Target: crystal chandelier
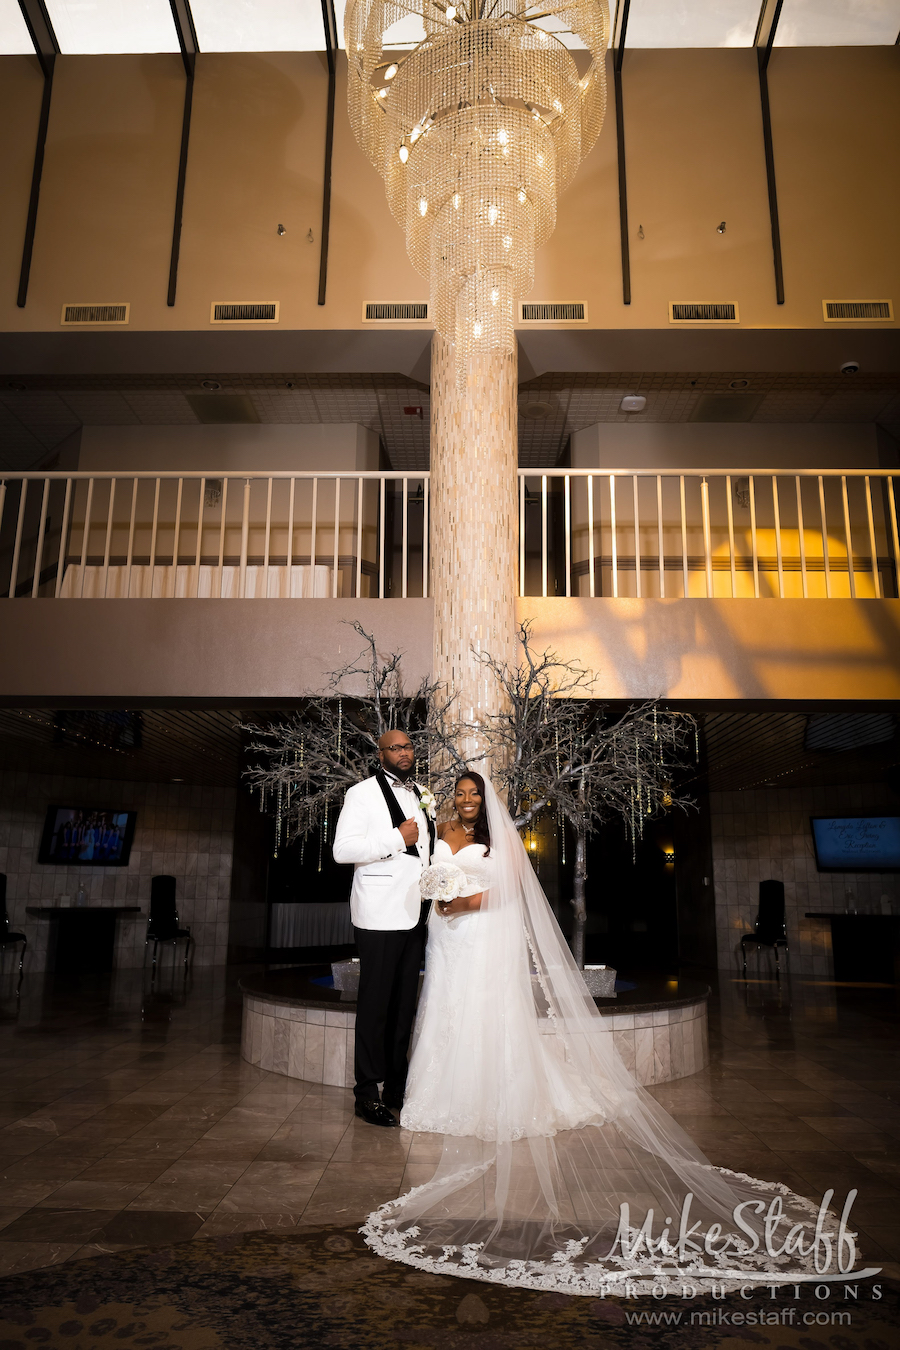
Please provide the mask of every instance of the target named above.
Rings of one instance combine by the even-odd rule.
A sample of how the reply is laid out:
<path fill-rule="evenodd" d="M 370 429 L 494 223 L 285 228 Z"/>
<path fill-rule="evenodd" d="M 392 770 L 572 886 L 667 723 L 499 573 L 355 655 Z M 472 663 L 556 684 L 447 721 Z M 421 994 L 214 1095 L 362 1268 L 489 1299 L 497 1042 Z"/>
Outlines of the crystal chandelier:
<path fill-rule="evenodd" d="M 434 324 L 463 360 L 475 352 L 515 351 L 516 302 L 532 287 L 535 252 L 555 228 L 557 196 L 569 183 L 600 132 L 606 104 L 605 53 L 609 36 L 606 0 L 569 0 L 541 5 L 518 0 L 407 0 L 348 0 L 345 17 L 345 40 L 349 64 L 349 112 L 356 137 L 385 181 L 390 209 L 405 231 L 409 256 L 418 273 L 428 278 Z"/>

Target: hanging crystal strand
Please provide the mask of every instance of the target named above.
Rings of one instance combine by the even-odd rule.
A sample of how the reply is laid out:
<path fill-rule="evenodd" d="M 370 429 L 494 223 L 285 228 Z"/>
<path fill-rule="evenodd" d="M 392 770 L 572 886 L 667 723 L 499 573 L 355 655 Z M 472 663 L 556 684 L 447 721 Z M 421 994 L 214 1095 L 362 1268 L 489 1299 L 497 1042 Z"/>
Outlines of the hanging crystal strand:
<path fill-rule="evenodd" d="M 301 839 L 300 852 L 300 867 L 302 868 L 304 864 L 306 842 L 307 838 L 306 832 L 304 833 Z"/>
<path fill-rule="evenodd" d="M 636 841 L 635 818 L 635 791 L 633 785 L 630 789 L 630 819 L 632 850 L 632 856 L 633 866 L 636 862 Z"/>
<path fill-rule="evenodd" d="M 276 823 L 274 857 L 278 858 L 279 845 L 281 841 L 282 823 L 282 783 L 279 778 L 277 790 Z"/>
<path fill-rule="evenodd" d="M 318 862 L 317 871 L 321 874 L 323 863 L 323 854 L 325 838 L 327 830 L 327 803 L 326 805 L 325 814 L 319 836 L 319 841 Z"/>
<path fill-rule="evenodd" d="M 699 725 L 695 720 L 694 727 L 695 764 L 699 762 Z"/>
<path fill-rule="evenodd" d="M 337 742 L 337 759 L 340 763 L 342 752 L 342 722 L 343 718 L 342 707 L 342 699 L 339 697 L 338 704 Z"/>

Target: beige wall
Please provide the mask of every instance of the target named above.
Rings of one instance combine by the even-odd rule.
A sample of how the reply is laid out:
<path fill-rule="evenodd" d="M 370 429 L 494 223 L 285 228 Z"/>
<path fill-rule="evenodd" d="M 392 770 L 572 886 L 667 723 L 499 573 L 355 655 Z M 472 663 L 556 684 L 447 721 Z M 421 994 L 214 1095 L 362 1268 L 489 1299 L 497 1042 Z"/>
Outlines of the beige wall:
<path fill-rule="evenodd" d="M 375 432 L 355 424 L 306 424 L 291 425 L 261 424 L 146 426 L 85 426 L 82 431 L 77 469 L 124 473 L 134 470 L 167 471 L 207 471 L 217 474 L 254 470 L 266 472 L 316 470 L 325 472 L 378 470 L 379 464 L 379 439 Z"/>
<path fill-rule="evenodd" d="M 359 619 L 385 652 L 400 650 L 411 686 L 432 670 L 432 605 L 430 600 L 132 600 L 18 600 L 1 602 L 7 653 L 0 669 L 0 700 L 44 705 L 67 699 L 138 701 L 216 699 L 231 706 L 256 699 L 288 700 L 325 689 L 329 672 L 357 654 L 361 642 L 345 622 Z M 517 601 L 517 617 L 533 619 L 533 645 L 580 661 L 598 673 L 596 697 L 620 699 L 666 697 L 681 700 L 895 700 L 900 698 L 900 600 L 523 599 Z"/>
<path fill-rule="evenodd" d="M 684 470 L 689 468 L 758 469 L 878 467 L 880 460 L 879 440 L 875 424 L 737 424 L 636 422 L 631 424 L 601 423 L 572 434 L 571 461 L 573 468 L 619 468 Z"/>
<path fill-rule="evenodd" d="M 406 259 L 403 237 L 388 211 L 380 178 L 354 142 L 346 112 L 343 56 L 338 90 L 328 304 L 317 306 L 326 74 L 320 53 L 203 55 L 198 63 L 177 306 L 165 303 L 184 81 L 177 56 L 62 57 L 57 68 L 29 303 L 18 311 L 15 296 L 41 84 L 31 57 L 0 60 L 0 172 L 7 193 L 2 228 L 0 329 L 58 331 L 62 302 L 131 300 L 133 329 L 206 329 L 213 300 L 279 299 L 282 329 L 359 328 L 361 304 L 368 299 L 423 299 L 428 288 Z M 736 299 L 744 326 L 822 328 L 822 298 L 900 298 L 896 223 L 900 209 L 900 178 L 889 170 L 900 134 L 900 52 L 893 48 L 776 50 L 770 80 L 786 274 L 786 305 L 775 305 L 755 57 L 751 51 L 633 51 L 625 59 L 625 99 L 634 301 L 621 304 L 614 115 L 561 203 L 556 234 L 539 254 L 534 299 L 587 300 L 592 328 L 668 328 L 667 303 L 674 299 Z"/>

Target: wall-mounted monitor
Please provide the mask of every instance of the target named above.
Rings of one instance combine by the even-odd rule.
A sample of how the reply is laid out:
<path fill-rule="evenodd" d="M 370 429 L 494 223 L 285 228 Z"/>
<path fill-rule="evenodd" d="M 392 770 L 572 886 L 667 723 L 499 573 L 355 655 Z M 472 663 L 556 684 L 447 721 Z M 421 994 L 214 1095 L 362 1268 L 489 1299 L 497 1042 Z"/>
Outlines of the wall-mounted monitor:
<path fill-rule="evenodd" d="M 820 872 L 900 872 L 900 815 L 855 815 L 851 816 L 811 816 L 811 824 L 817 867 Z"/>
<path fill-rule="evenodd" d="M 114 808 L 76 807 L 51 805 L 47 812 L 38 858 L 39 863 L 60 866 L 85 866 L 89 867 L 124 866 L 128 864 L 135 828 L 136 812 L 119 810 Z"/>

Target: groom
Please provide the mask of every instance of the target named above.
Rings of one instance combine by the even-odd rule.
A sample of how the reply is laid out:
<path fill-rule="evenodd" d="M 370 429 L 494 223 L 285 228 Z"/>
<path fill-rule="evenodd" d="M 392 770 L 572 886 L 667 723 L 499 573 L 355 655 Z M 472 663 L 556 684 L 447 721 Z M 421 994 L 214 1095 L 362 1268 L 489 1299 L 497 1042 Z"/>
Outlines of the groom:
<path fill-rule="evenodd" d="M 380 767 L 372 777 L 348 789 L 335 831 L 333 854 L 336 863 L 356 865 L 350 899 L 352 921 L 360 962 L 355 1041 L 356 1115 L 373 1125 L 395 1127 L 399 1123 L 389 1108 L 401 1108 L 406 1083 L 408 1046 L 416 1007 L 419 974 L 424 951 L 426 907 L 417 889 L 422 869 L 429 861 L 434 839 L 434 825 L 420 803 L 422 791 L 412 779 L 415 751 L 405 731 L 387 731 L 377 743 Z"/>

